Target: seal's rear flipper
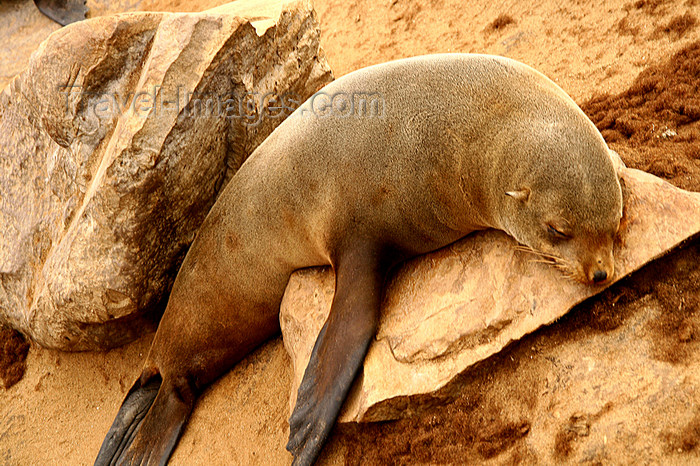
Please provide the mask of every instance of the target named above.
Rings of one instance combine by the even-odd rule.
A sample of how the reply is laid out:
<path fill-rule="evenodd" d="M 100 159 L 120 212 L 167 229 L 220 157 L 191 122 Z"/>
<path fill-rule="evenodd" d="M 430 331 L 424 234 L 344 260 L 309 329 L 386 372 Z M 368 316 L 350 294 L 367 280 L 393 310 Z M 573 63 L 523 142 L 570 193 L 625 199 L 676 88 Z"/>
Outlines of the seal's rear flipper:
<path fill-rule="evenodd" d="M 310 465 L 315 461 L 332 428 L 354 379 L 363 361 L 370 342 L 375 333 L 385 272 L 381 269 L 377 255 L 373 252 L 345 250 L 336 268 L 336 288 L 329 316 L 315 343 L 310 360 L 299 388 L 295 407 L 290 419 L 290 438 L 286 448 L 295 456 L 294 465 Z"/>
<path fill-rule="evenodd" d="M 86 19 L 87 9 L 85 5 L 85 0 L 34 0 L 35 6 L 45 15 L 63 26 L 82 20 Z"/>
<path fill-rule="evenodd" d="M 162 382 L 160 375 L 152 378 L 143 384 L 144 377 L 140 377 L 131 388 L 117 414 L 115 419 L 104 440 L 94 465 L 109 465 L 116 459 L 129 447 L 145 416 L 155 399 Z"/>
<path fill-rule="evenodd" d="M 196 397 L 195 392 L 186 380 L 161 380 L 160 375 L 148 376 L 149 372 L 144 371 L 143 376 L 133 385 L 104 441 L 94 465 L 127 464 L 152 465 L 162 465 L 166 464 L 181 434 L 182 429 L 192 410 Z"/>

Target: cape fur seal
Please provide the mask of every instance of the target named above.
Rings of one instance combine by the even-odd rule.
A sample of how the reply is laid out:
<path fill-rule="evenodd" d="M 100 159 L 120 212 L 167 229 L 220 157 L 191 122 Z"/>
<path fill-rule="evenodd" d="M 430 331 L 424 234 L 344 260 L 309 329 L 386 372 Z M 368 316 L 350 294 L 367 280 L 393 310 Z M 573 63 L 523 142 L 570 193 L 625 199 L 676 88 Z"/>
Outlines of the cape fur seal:
<path fill-rule="evenodd" d="M 290 274 L 296 269 L 330 263 L 336 272 L 336 288 L 330 314 L 318 337 L 291 416 L 289 448 L 298 464 L 313 464 L 335 420 L 375 332 L 386 273 L 401 260 L 440 248 L 476 230 L 498 228 L 557 265 L 571 278 L 587 283 L 604 283 L 613 276 L 613 242 L 622 214 L 622 191 L 605 142 L 591 121 L 556 84 L 526 65 L 501 57 L 464 54 L 443 54 L 400 60 L 359 70 L 334 81 L 304 103 L 257 148 L 226 187 L 206 218 L 179 272 L 142 373 L 129 392 L 99 452 L 96 464 L 165 464 L 201 391 L 279 329 L 278 308 Z"/>

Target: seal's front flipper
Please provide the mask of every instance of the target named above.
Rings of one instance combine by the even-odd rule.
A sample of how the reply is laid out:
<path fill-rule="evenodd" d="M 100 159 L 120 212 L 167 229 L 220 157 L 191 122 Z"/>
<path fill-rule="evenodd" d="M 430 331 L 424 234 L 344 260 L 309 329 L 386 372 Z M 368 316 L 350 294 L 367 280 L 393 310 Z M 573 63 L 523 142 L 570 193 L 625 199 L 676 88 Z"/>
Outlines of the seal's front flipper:
<path fill-rule="evenodd" d="M 186 381 L 161 380 L 159 375 L 148 377 L 145 373 L 133 386 L 122 405 L 105 439 L 95 462 L 96 466 L 119 464 L 162 465 L 166 464 L 180 436 L 182 429 L 192 410 L 196 396 Z"/>
<path fill-rule="evenodd" d="M 336 265 L 336 288 L 329 316 L 316 341 L 310 360 L 299 388 L 295 407 L 290 419 L 290 437 L 287 448 L 295 457 L 294 465 L 309 465 L 314 462 L 331 430 L 358 370 L 362 364 L 370 342 L 375 334 L 385 273 L 375 252 L 346 250 Z"/>
<path fill-rule="evenodd" d="M 86 19 L 87 9 L 85 5 L 85 0 L 34 0 L 35 6 L 45 15 L 63 26 L 82 20 Z"/>

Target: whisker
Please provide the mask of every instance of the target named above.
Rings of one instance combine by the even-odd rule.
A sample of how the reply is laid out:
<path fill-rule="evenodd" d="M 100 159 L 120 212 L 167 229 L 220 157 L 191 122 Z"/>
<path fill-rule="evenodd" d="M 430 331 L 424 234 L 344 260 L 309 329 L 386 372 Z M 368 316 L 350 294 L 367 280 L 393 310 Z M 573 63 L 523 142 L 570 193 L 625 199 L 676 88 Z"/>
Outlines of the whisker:
<path fill-rule="evenodd" d="M 541 252 L 527 246 L 521 245 L 516 245 L 515 249 L 522 252 L 531 253 L 547 259 L 556 260 L 562 260 L 560 257 L 549 253 Z"/>
<path fill-rule="evenodd" d="M 562 274 L 565 279 L 575 282 L 586 283 L 588 282 L 584 276 L 580 273 L 574 263 L 554 254 L 542 252 L 534 249 L 526 245 L 519 244 L 514 247 L 517 251 L 534 254 L 539 257 L 536 259 L 531 259 L 529 263 L 541 263 L 553 266 Z"/>
<path fill-rule="evenodd" d="M 554 265 L 556 263 L 549 259 L 533 259 L 528 261 L 531 263 L 538 263 L 550 265 Z"/>

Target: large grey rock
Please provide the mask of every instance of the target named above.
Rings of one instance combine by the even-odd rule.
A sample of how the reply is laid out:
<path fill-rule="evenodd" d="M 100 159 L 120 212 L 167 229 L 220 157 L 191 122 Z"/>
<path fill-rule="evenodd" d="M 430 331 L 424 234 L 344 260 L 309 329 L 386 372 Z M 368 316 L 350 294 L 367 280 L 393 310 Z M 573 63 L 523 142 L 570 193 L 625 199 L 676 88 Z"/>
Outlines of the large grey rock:
<path fill-rule="evenodd" d="M 356 380 L 340 416 L 340 422 L 386 420 L 402 417 L 412 410 L 410 400 L 437 392 L 468 368 L 500 351 L 508 344 L 563 316 L 576 304 L 603 290 L 565 279 L 555 268 L 537 261 L 537 257 L 517 249 L 515 241 L 502 232 L 487 231 L 474 234 L 448 247 L 407 262 L 393 276 L 386 291 L 376 340 L 371 344 L 360 375 Z M 700 194 L 683 191 L 652 175 L 620 166 L 619 171 L 626 187 L 624 218 L 616 251 L 616 281 L 700 232 Z M 300 270 L 292 275 L 282 302 L 280 318 L 285 346 L 292 359 L 294 372 L 290 401 L 290 410 L 293 405 L 316 338 L 329 313 L 334 289 L 334 274 L 329 268 Z M 430 396 L 420 398 L 430 404 Z"/>
<path fill-rule="evenodd" d="M 200 14 L 129 13 L 76 23 L 54 32 L 35 52 L 28 68 L 0 94 L 0 241 L 0 318 L 44 346 L 69 350 L 100 349 L 122 344 L 137 336 L 152 316 L 161 311 L 178 267 L 196 231 L 226 179 L 289 112 L 279 106 L 292 107 L 332 79 L 319 43 L 318 24 L 310 2 L 235 2 Z"/>

